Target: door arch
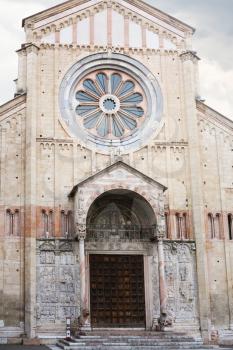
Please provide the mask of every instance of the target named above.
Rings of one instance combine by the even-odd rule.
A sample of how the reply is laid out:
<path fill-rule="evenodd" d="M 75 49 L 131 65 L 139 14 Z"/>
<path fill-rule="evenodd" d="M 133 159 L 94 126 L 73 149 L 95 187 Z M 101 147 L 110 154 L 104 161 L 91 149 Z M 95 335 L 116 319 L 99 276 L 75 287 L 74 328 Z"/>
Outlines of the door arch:
<path fill-rule="evenodd" d="M 144 257 L 140 247 L 138 252 L 135 251 L 130 253 L 125 251 L 101 252 L 96 253 L 92 251 L 89 257 L 90 281 L 90 305 L 91 323 L 93 327 L 115 327 L 146 328 L 146 301 L 144 265 Z M 106 241 L 116 240 L 121 243 L 120 246 L 124 247 L 124 242 L 129 241 L 133 242 L 137 241 L 140 246 L 140 240 L 145 240 L 149 241 L 156 225 L 156 218 L 153 210 L 149 203 L 141 196 L 132 191 L 120 189 L 117 189 L 105 192 L 96 199 L 92 204 L 89 209 L 86 221 L 87 232 L 86 241 L 94 240 L 103 242 L 103 247 L 106 246 Z"/>
<path fill-rule="evenodd" d="M 102 238 L 108 240 L 112 235 L 119 236 L 119 239 L 138 240 L 151 238 L 153 236 L 153 232 L 156 226 L 156 218 L 153 210 L 149 203 L 140 195 L 132 191 L 120 189 L 116 189 L 114 190 L 108 191 L 99 196 L 92 204 L 89 209 L 86 220 L 87 232 L 86 239 L 98 239 Z"/>

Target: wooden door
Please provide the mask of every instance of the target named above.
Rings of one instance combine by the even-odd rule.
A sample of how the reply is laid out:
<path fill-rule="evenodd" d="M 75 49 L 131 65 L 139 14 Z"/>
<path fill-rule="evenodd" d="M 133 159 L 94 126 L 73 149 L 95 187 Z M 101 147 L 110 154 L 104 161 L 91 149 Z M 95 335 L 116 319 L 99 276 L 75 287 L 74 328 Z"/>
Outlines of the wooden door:
<path fill-rule="evenodd" d="M 144 280 L 144 271 L 143 256 L 137 255 L 90 255 L 90 290 L 91 312 L 91 321 L 93 327 L 145 327 L 145 303 Z"/>

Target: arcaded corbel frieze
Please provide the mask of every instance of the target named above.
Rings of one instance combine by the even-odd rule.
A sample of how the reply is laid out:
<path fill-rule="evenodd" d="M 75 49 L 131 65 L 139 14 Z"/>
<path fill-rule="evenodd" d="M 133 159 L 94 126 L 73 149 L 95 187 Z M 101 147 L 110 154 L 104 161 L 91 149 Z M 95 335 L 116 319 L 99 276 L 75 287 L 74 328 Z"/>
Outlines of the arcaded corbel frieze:
<path fill-rule="evenodd" d="M 192 61 L 193 63 L 197 63 L 200 59 L 197 55 L 198 54 L 194 51 L 187 51 L 183 52 L 181 55 L 180 53 L 180 57 L 183 62 L 191 60 L 189 61 Z"/>
<path fill-rule="evenodd" d="M 47 143 L 41 142 L 40 145 L 41 149 L 46 150 L 51 150 L 49 151 L 54 150 L 55 147 L 55 143 L 53 141 L 52 143 L 46 142 Z"/>

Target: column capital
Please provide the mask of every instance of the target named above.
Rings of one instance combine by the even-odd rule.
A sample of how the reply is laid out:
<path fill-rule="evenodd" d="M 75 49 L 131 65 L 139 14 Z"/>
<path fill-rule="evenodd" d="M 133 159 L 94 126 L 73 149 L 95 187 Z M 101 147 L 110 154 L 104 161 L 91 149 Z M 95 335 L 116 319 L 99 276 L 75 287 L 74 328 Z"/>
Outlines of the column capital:
<path fill-rule="evenodd" d="M 86 236 L 86 224 L 76 223 L 76 237 L 80 240 L 85 240 Z"/>
<path fill-rule="evenodd" d="M 162 242 L 164 240 L 165 236 L 163 232 L 160 232 L 156 234 L 156 239 L 158 242 Z"/>

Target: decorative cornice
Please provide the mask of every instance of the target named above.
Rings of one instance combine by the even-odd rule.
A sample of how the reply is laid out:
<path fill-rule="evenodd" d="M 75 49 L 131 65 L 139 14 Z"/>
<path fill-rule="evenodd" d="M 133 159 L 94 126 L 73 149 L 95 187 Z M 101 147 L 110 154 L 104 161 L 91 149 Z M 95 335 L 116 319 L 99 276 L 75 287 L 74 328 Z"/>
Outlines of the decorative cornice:
<path fill-rule="evenodd" d="M 112 52 L 110 53 L 127 54 L 146 55 L 175 56 L 179 56 L 180 51 L 176 49 L 168 49 L 162 48 L 158 49 L 144 48 L 140 48 L 111 46 L 95 45 L 86 44 L 86 45 L 73 44 L 49 43 L 40 43 L 38 47 L 42 50 L 50 50 L 61 49 L 77 51 L 78 50 L 83 53 L 84 51 L 89 53 Z"/>
<path fill-rule="evenodd" d="M 140 10 L 161 20 L 170 25 L 178 28 L 179 30 L 193 34 L 196 30 L 192 27 L 164 12 L 148 4 L 141 0 L 123 0 L 127 3 L 132 6 L 134 6 Z M 45 10 L 23 19 L 22 26 L 33 26 L 33 23 L 40 21 L 68 10 L 77 6 L 82 6 L 80 5 L 88 4 L 89 0 L 70 0 Z M 121 5 L 116 1 L 103 0 L 100 4 L 109 5 Z"/>
<path fill-rule="evenodd" d="M 110 6 L 117 12 L 123 16 L 128 18 L 132 21 L 139 24 L 144 27 L 153 32 L 159 34 L 162 38 L 170 40 L 176 47 L 179 50 L 184 48 L 185 39 L 193 34 L 194 30 L 192 27 L 186 25 L 178 20 L 147 4 L 137 0 L 110 1 L 106 0 L 94 2 L 90 0 L 80 1 L 73 1 L 69 1 L 34 15 L 24 20 L 25 26 L 28 30 L 28 38 L 36 42 L 40 42 L 43 36 L 48 35 L 80 21 L 83 19 L 95 14 Z"/>

